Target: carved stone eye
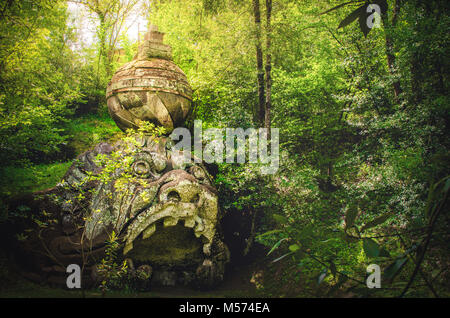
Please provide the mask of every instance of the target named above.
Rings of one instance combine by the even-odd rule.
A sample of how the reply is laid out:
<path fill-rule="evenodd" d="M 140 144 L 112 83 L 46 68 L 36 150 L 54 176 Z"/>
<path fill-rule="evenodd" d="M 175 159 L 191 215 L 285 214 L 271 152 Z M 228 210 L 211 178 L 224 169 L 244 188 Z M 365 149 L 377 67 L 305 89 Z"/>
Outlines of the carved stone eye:
<path fill-rule="evenodd" d="M 135 174 L 141 177 L 147 177 L 150 171 L 150 165 L 148 162 L 141 160 L 137 161 L 136 160 L 133 164 L 133 170 Z"/>
<path fill-rule="evenodd" d="M 197 179 L 202 180 L 206 178 L 206 175 L 202 168 L 196 167 L 194 166 L 192 169 L 192 173 Z"/>
<path fill-rule="evenodd" d="M 167 167 L 167 163 L 164 157 L 156 153 L 142 152 L 135 155 L 135 160 L 132 166 L 133 171 L 136 176 L 140 178 L 158 178 L 162 175 L 159 174 Z"/>
<path fill-rule="evenodd" d="M 207 174 L 201 167 L 197 166 L 193 166 L 190 168 L 190 172 L 196 179 L 200 181 L 200 183 L 204 183 L 209 184 L 209 182 Z"/>
<path fill-rule="evenodd" d="M 153 167 L 156 172 L 160 172 L 164 170 L 166 168 L 167 164 L 166 158 L 163 156 L 157 153 L 152 153 L 151 155 L 152 159 Z"/>

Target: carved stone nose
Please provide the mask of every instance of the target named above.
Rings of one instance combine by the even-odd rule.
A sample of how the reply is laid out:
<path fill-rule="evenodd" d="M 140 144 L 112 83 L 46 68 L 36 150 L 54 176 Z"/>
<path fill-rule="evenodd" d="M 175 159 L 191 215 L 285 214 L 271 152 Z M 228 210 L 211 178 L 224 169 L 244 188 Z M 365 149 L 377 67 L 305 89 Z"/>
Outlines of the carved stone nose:
<path fill-rule="evenodd" d="M 201 190 L 200 186 L 187 180 L 184 180 L 177 183 L 170 183 L 165 185 L 161 188 L 159 196 L 160 202 L 166 202 L 173 201 L 171 202 L 193 203 L 197 204 L 200 200 Z"/>

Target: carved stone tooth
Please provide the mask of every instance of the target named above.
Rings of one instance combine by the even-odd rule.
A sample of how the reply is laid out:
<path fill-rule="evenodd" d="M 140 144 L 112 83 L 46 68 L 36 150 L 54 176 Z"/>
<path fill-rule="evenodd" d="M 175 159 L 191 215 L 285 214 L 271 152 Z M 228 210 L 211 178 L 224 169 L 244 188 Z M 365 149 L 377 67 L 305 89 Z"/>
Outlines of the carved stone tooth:
<path fill-rule="evenodd" d="M 204 244 L 203 247 L 203 253 L 207 256 L 209 256 L 211 253 L 211 243 L 206 243 L 208 244 Z"/>
<path fill-rule="evenodd" d="M 127 242 L 123 250 L 123 255 L 126 255 L 129 251 L 133 249 L 133 243 L 131 242 Z"/>
<path fill-rule="evenodd" d="M 154 233 L 156 229 L 156 225 L 154 224 L 152 224 L 143 231 L 143 239 L 147 239 L 148 238 Z"/>
<path fill-rule="evenodd" d="M 195 227 L 195 232 L 201 234 L 200 232 L 203 232 L 205 228 L 204 223 L 203 225 L 203 221 L 199 216 L 195 216 L 195 221 L 197 224 Z"/>
<path fill-rule="evenodd" d="M 165 217 L 163 223 L 164 221 L 164 227 L 175 226 L 178 222 L 179 219 L 178 218 L 170 217 Z"/>
<path fill-rule="evenodd" d="M 195 221 L 194 217 L 189 217 L 184 220 L 184 226 L 189 228 L 193 228 L 195 225 Z"/>

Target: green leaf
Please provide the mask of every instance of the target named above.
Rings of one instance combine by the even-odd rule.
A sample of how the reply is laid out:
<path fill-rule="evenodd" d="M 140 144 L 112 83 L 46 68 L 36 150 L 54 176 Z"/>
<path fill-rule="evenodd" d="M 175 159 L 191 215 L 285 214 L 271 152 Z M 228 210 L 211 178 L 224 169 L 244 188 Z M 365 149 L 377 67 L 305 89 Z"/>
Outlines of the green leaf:
<path fill-rule="evenodd" d="M 281 224 L 283 224 L 288 223 L 288 219 L 284 216 L 277 214 L 273 214 L 272 216 L 275 221 Z"/>
<path fill-rule="evenodd" d="M 360 230 L 362 232 L 367 229 L 372 228 L 383 223 L 387 220 L 393 215 L 392 212 L 390 212 L 378 217 L 364 225 Z"/>
<path fill-rule="evenodd" d="M 346 229 L 351 228 L 354 224 L 355 221 L 358 214 L 358 210 L 356 206 L 354 205 L 350 205 L 347 210 L 345 217 L 345 227 Z"/>
<path fill-rule="evenodd" d="M 278 233 L 283 231 L 280 230 L 272 230 L 261 234 L 255 237 L 258 239 L 272 234 Z"/>
<path fill-rule="evenodd" d="M 294 253 L 295 252 L 289 252 L 276 259 L 271 262 L 274 263 L 279 261 L 287 256 L 288 256 Z"/>
<path fill-rule="evenodd" d="M 383 275 L 385 279 L 390 280 L 392 281 L 395 277 L 401 270 L 404 266 L 408 260 L 407 256 L 403 258 L 399 258 L 387 267 L 384 271 Z"/>
<path fill-rule="evenodd" d="M 289 248 L 290 251 L 295 252 L 300 249 L 300 246 L 297 244 L 292 244 L 294 245 L 290 245 Z"/>
<path fill-rule="evenodd" d="M 369 257 L 378 257 L 380 253 L 380 249 L 379 246 L 374 240 L 365 238 L 367 239 L 363 239 L 363 247 L 365 254 Z"/>
<path fill-rule="evenodd" d="M 288 238 L 284 238 L 280 240 L 271 248 L 272 249 L 268 252 L 267 256 L 271 254 L 275 249 L 279 247 L 282 242 L 283 241 L 287 239 Z"/>
<path fill-rule="evenodd" d="M 450 177 L 447 177 L 447 179 L 445 183 L 445 185 L 443 189 L 443 193 L 445 193 L 449 190 L 450 186 Z"/>

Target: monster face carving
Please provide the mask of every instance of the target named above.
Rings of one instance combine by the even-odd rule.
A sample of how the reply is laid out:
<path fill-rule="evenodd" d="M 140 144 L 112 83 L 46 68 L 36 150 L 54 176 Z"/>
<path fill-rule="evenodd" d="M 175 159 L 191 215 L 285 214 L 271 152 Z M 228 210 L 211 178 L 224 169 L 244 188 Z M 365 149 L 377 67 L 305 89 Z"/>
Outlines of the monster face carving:
<path fill-rule="evenodd" d="M 46 194 L 46 204 L 49 216 L 58 220 L 52 228 L 51 234 L 47 228 L 40 244 L 33 244 L 34 253 L 38 249 L 49 256 L 37 262 L 39 271 L 55 267 L 51 264 L 67 265 L 79 261 L 85 262 L 88 268 L 101 260 L 105 239 L 113 232 L 119 236 L 123 247 L 122 251 L 124 258 L 130 258 L 136 265 L 149 265 L 153 267 L 156 274 L 159 271 L 182 272 L 186 279 L 182 283 L 192 282 L 198 285 L 211 286 L 223 279 L 225 265 L 229 259 L 228 247 L 222 242 L 219 223 L 221 218 L 217 193 L 206 170 L 202 165 L 186 162 L 182 152 L 172 150 L 172 141 L 166 137 L 155 138 L 141 136 L 133 142 L 123 140 L 112 146 L 105 143 L 99 144 L 92 150 L 80 155 L 66 174 L 62 182 Z M 83 260 L 81 255 L 90 256 Z M 48 208 L 50 200 L 52 208 Z"/>
<path fill-rule="evenodd" d="M 139 146 L 134 146 L 129 155 L 131 175 L 119 191 L 117 183 L 125 181 L 120 176 L 108 183 L 100 183 L 95 191 L 90 208 L 91 214 L 86 223 L 86 236 L 89 240 L 93 240 L 109 228 L 118 233 L 124 233 L 126 240 L 124 255 L 133 249 L 133 242 L 142 234 L 143 239 L 149 238 L 156 231 L 156 224 L 161 220 L 165 226 L 174 226 L 181 222 L 185 227 L 193 229 L 195 236 L 204 242 L 203 251 L 206 255 L 210 255 L 210 248 L 216 233 L 216 227 L 219 217 L 217 192 L 212 186 L 208 175 L 204 167 L 200 165 L 182 164 L 180 158 L 184 154 L 170 151 L 171 142 L 166 139 L 141 138 Z M 119 174 L 125 172 L 117 170 Z"/>

